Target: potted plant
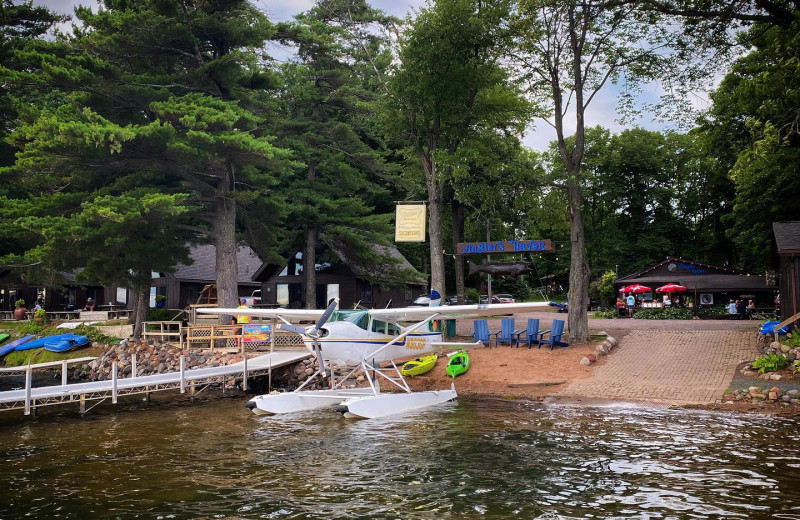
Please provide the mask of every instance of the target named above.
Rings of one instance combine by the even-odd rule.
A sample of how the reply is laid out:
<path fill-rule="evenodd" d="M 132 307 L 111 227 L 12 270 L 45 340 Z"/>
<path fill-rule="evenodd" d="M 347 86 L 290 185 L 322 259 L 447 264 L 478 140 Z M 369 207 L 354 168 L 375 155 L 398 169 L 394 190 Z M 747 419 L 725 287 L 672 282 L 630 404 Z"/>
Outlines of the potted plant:
<path fill-rule="evenodd" d="M 27 309 L 25 306 L 25 299 L 20 299 L 15 302 L 14 318 L 17 320 L 22 320 L 26 319 L 27 315 Z"/>
<path fill-rule="evenodd" d="M 45 322 L 46 318 L 46 313 L 45 309 L 41 308 L 34 312 L 34 322 L 38 323 L 42 323 Z"/>

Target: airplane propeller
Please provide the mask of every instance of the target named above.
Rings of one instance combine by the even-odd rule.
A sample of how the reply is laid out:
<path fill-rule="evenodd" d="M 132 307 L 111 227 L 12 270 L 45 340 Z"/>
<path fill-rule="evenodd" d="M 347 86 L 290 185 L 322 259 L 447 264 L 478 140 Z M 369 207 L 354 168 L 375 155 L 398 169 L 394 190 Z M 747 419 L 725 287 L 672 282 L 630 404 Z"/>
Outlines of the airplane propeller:
<path fill-rule="evenodd" d="M 338 299 L 333 299 L 323 314 L 315 324 L 309 327 L 305 328 L 287 324 L 278 325 L 281 330 L 287 330 L 298 333 L 311 338 L 313 341 L 314 349 L 317 359 L 322 377 L 326 377 L 326 372 L 323 358 L 321 352 L 321 346 L 318 341 L 321 334 L 322 327 L 328 320 L 338 305 Z"/>

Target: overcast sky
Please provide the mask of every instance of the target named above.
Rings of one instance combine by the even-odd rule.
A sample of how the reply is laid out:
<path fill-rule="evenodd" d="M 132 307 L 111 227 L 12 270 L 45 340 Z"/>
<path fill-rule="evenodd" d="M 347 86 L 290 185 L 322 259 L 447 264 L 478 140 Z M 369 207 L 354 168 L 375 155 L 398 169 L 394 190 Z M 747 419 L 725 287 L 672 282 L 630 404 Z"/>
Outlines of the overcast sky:
<path fill-rule="evenodd" d="M 623 125 L 617 122 L 616 95 L 617 90 L 614 85 L 607 85 L 593 101 L 587 110 L 585 119 L 587 126 L 601 125 L 615 133 L 632 126 L 631 124 Z M 296 14 L 310 8 L 314 4 L 313 0 L 250 0 L 274 21 L 288 21 Z M 546 149 L 551 141 L 555 139 L 555 132 L 551 126 L 541 121 L 536 121 L 534 126 L 528 129 L 522 141 L 528 146 L 539 151 Z M 424 5 L 425 0 L 370 0 L 371 5 L 397 17 L 403 18 L 414 9 Z M 34 0 L 34 5 L 44 5 L 59 13 L 72 14 L 74 7 L 81 4 L 92 6 L 98 5 L 97 0 Z M 646 113 L 635 122 L 638 126 L 653 130 L 658 130 L 671 127 L 671 125 L 655 121 Z M 652 102 L 658 99 L 658 85 L 654 85 L 644 88 L 640 99 L 646 102 Z M 706 108 L 707 96 L 701 95 L 692 101 L 697 107 Z M 565 121 L 567 132 L 574 132 L 574 123 Z"/>

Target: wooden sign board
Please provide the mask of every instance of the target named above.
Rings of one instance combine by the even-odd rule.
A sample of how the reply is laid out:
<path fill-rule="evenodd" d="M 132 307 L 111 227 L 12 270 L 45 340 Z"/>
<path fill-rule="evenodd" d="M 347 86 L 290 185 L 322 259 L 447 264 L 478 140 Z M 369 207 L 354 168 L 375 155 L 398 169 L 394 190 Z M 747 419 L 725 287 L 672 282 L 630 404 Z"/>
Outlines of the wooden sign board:
<path fill-rule="evenodd" d="M 527 240 L 522 240 L 463 243 L 458 243 L 456 249 L 456 255 L 479 254 L 492 254 L 513 253 L 534 252 L 538 253 L 545 252 L 553 252 L 554 248 L 551 239 L 539 239 Z"/>
<path fill-rule="evenodd" d="M 395 242 L 425 242 L 426 213 L 426 205 L 422 204 L 416 205 L 407 204 L 405 205 L 396 205 L 396 225 Z"/>

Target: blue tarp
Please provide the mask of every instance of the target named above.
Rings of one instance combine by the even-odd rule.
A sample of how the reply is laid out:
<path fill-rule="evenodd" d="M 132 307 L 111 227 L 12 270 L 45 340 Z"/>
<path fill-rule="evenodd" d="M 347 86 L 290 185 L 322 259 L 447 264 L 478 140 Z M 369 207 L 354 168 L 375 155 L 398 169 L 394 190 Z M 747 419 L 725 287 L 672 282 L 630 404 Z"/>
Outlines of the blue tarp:
<path fill-rule="evenodd" d="M 760 330 L 761 334 L 774 334 L 775 332 L 774 327 L 780 323 L 780 321 L 776 321 L 768 321 L 761 325 Z M 788 325 L 778 330 L 778 334 L 787 334 L 789 331 Z"/>

